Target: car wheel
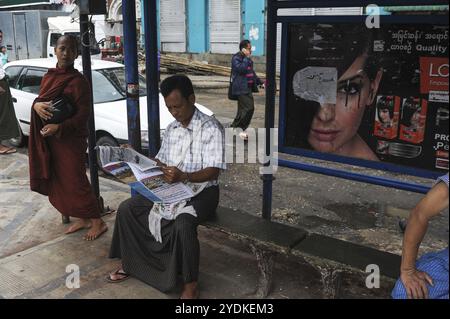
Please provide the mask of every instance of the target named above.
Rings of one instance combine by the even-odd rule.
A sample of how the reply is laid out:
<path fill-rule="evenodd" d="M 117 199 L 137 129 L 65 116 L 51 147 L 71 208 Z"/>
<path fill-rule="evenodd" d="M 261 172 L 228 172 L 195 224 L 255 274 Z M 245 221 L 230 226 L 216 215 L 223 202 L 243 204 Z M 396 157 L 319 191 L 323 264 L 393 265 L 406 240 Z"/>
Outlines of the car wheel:
<path fill-rule="evenodd" d="M 99 146 L 110 146 L 115 147 L 119 146 L 118 142 L 111 136 L 107 135 L 103 135 L 98 138 L 97 141 L 96 145 Z M 108 173 L 102 168 L 102 164 L 99 158 L 97 158 L 97 165 L 100 170 L 106 173 Z"/>
<path fill-rule="evenodd" d="M 20 135 L 18 137 L 9 139 L 9 142 L 12 146 L 17 147 L 22 147 L 24 146 L 26 141 L 26 137 L 24 136 L 22 131 L 20 127 L 19 128 Z"/>
<path fill-rule="evenodd" d="M 99 146 L 110 146 L 115 147 L 119 146 L 118 142 L 111 136 L 107 135 L 103 135 L 97 139 L 97 141 L 96 145 Z"/>

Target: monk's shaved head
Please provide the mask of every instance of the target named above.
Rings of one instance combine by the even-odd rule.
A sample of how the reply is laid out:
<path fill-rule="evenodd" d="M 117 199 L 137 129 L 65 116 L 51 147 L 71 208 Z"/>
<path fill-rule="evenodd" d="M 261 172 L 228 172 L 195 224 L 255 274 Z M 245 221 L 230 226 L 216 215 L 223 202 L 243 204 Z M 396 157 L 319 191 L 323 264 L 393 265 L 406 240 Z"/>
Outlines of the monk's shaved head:
<path fill-rule="evenodd" d="M 69 66 L 73 64 L 78 55 L 78 42 L 76 37 L 72 35 L 63 35 L 57 39 L 55 50 L 55 54 L 57 58 L 59 67 L 65 67 Z"/>
<path fill-rule="evenodd" d="M 78 53 L 78 42 L 76 37 L 72 35 L 63 35 L 59 37 L 56 43 L 56 47 L 57 47 L 62 44 L 66 44 L 64 45 L 69 46 L 74 50 L 74 52 Z"/>

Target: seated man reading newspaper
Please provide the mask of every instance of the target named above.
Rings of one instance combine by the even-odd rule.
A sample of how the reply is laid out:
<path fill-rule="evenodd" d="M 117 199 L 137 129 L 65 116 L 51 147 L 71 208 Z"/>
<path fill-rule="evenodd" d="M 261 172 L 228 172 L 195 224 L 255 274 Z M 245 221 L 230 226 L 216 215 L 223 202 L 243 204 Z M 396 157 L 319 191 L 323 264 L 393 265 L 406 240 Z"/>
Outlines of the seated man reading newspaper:
<path fill-rule="evenodd" d="M 188 77 L 181 75 L 174 75 L 161 82 L 161 91 L 168 109 L 176 120 L 169 125 L 165 133 L 160 150 L 155 160 L 163 174 L 151 176 L 147 178 L 138 178 L 134 189 L 141 194 L 122 202 L 118 209 L 109 258 L 121 258 L 121 266 L 107 277 L 108 282 L 120 282 L 132 276 L 164 292 L 176 287 L 178 274 L 182 276 L 183 284 L 182 298 L 198 298 L 199 292 L 197 286 L 199 267 L 199 244 L 197 236 L 197 225 L 214 214 L 219 200 L 218 177 L 221 169 L 225 169 L 224 136 L 224 129 L 217 120 L 200 112 L 195 106 L 195 97 L 192 84 Z M 167 184 L 177 185 L 173 191 L 178 195 L 170 197 L 171 189 L 167 188 Z M 186 198 L 184 191 L 191 192 L 191 198 Z M 155 196 L 160 200 L 150 201 L 151 196 Z M 187 186 L 188 190 L 184 189 L 182 185 Z"/>

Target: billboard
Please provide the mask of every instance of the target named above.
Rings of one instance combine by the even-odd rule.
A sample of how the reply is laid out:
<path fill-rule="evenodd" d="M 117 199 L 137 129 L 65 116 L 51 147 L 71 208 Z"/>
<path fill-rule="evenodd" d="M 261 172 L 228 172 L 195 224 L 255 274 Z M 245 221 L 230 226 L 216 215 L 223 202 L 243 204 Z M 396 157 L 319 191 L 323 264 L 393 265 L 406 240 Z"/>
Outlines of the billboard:
<path fill-rule="evenodd" d="M 377 168 L 379 163 L 422 169 L 436 173 L 449 170 L 449 107 L 448 85 L 449 70 L 448 47 L 448 25 L 435 25 L 424 23 L 382 23 L 380 28 L 368 29 L 361 19 L 357 21 L 322 22 L 310 21 L 285 23 L 285 38 L 287 43 L 283 66 L 280 115 L 280 144 L 282 152 L 298 154 L 299 150 L 307 154 L 321 154 L 322 158 L 351 158 L 353 163 L 364 162 L 374 163 L 373 167 Z"/>

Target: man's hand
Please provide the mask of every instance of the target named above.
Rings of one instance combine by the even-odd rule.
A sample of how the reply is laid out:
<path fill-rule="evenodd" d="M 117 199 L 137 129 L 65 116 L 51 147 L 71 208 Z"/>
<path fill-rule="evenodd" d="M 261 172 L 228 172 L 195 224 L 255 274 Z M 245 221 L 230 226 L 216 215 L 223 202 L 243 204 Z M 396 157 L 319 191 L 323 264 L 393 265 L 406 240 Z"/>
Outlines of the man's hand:
<path fill-rule="evenodd" d="M 419 271 L 415 269 L 411 269 L 413 270 L 401 271 L 400 278 L 406 290 L 409 299 L 428 299 L 428 292 L 427 283 L 433 285 L 432 279 L 427 273 Z"/>
<path fill-rule="evenodd" d="M 164 167 L 161 167 L 162 172 L 163 170 L 164 175 L 163 177 L 166 182 L 170 183 L 174 183 L 182 181 L 185 177 L 185 173 L 184 173 L 174 166 L 168 166 Z"/>
<path fill-rule="evenodd" d="M 246 48 L 242 48 L 242 52 L 246 57 L 250 57 L 251 55 L 251 50 L 250 50 Z"/>
<path fill-rule="evenodd" d="M 43 137 L 46 137 L 55 135 L 58 131 L 60 127 L 60 125 L 58 124 L 47 124 L 42 128 L 40 132 Z"/>
<path fill-rule="evenodd" d="M 52 102 L 36 102 L 33 106 L 33 108 L 41 119 L 46 120 L 50 119 L 53 115 L 50 111 L 52 108 Z"/>

